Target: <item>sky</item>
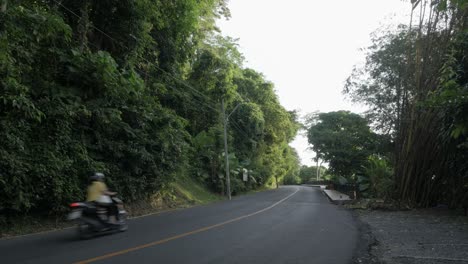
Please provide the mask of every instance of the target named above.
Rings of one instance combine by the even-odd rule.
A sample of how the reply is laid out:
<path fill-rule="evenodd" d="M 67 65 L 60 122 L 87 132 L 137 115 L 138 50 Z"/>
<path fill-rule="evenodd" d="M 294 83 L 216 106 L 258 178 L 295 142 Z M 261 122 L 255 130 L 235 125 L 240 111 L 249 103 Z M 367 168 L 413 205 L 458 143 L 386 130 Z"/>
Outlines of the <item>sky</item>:
<path fill-rule="evenodd" d="M 345 80 L 350 74 L 354 65 L 365 62 L 365 54 L 361 49 L 371 45 L 371 33 L 385 25 L 402 23 L 409 24 L 411 5 L 409 1 L 395 0 L 337 0 L 333 1 L 323 0 L 229 0 L 231 15 L 229 20 L 221 19 L 216 22 L 223 34 L 238 39 L 239 46 L 246 59 L 245 66 L 263 73 L 269 81 L 273 82 L 281 104 L 288 110 L 299 110 L 302 116 L 317 111 L 324 112 L 347 110 L 358 113 L 365 111 L 365 106 L 352 104 L 342 93 Z M 310 166 L 314 163 L 312 159 L 315 155 L 310 149 L 306 136 L 299 134 L 291 144 L 298 152 L 302 164 Z"/>

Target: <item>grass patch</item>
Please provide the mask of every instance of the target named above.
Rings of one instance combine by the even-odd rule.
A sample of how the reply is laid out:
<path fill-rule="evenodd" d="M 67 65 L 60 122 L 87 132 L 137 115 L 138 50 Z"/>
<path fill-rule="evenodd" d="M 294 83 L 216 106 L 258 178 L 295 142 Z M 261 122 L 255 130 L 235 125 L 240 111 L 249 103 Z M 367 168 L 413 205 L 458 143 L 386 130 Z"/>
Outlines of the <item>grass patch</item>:
<path fill-rule="evenodd" d="M 272 190 L 277 189 L 276 186 L 277 185 L 268 185 L 266 186 L 262 186 L 256 189 L 251 190 L 243 192 L 239 192 L 236 196 L 240 196 L 245 195 L 252 194 L 260 192 Z"/>
<path fill-rule="evenodd" d="M 176 181 L 171 184 L 171 185 L 175 192 L 177 198 L 182 199 L 186 201 L 191 204 L 204 204 L 212 202 L 219 201 L 224 199 L 222 196 L 211 192 L 205 187 L 200 183 L 193 179 L 185 175 L 181 176 L 177 176 Z"/>

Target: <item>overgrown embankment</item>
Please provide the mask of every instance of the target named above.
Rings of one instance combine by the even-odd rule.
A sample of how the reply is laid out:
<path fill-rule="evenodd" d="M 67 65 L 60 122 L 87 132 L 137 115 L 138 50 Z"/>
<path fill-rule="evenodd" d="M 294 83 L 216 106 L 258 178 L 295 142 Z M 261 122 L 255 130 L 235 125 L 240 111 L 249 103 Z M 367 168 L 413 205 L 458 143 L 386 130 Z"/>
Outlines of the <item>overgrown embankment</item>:
<path fill-rule="evenodd" d="M 222 116 L 230 114 L 227 130 L 231 179 L 231 189 L 234 194 L 260 188 L 275 178 L 281 180 L 285 175 L 298 173 L 298 158 L 288 144 L 295 136 L 298 126 L 295 112 L 289 112 L 280 104 L 273 85 L 260 73 L 243 67 L 243 57 L 233 39 L 220 36 L 215 26 L 215 19 L 229 15 L 225 0 L 182 0 L 170 1 L 148 0 L 96 1 L 74 1 L 21 0 L 17 1 L 4 1 L 0 16 L 0 218 L 4 219 L 24 215 L 43 215 L 54 218 L 65 213 L 70 202 L 83 199 L 89 175 L 96 171 L 104 172 L 108 186 L 130 204 L 140 201 L 168 199 L 182 197 L 185 189 L 176 177 L 182 170 L 187 178 L 199 182 L 215 193 L 226 193 L 225 160 Z M 248 173 L 248 181 L 241 180 L 244 172 Z"/>

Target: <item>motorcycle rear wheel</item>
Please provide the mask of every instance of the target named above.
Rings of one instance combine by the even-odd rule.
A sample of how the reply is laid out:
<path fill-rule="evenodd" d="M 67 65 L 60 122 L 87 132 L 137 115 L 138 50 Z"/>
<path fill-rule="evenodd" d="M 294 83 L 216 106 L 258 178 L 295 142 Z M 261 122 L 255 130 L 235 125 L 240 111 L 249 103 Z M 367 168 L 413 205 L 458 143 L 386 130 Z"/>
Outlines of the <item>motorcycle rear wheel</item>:
<path fill-rule="evenodd" d="M 90 239 L 93 235 L 93 233 L 89 224 L 85 223 L 79 223 L 78 227 L 77 228 L 78 234 L 80 239 Z"/>

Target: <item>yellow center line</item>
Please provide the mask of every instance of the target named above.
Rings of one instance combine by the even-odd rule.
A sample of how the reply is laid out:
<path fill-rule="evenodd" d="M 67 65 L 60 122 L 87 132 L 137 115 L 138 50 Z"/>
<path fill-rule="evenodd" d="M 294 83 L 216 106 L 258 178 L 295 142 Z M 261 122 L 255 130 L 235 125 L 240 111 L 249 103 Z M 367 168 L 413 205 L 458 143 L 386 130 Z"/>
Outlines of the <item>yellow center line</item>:
<path fill-rule="evenodd" d="M 300 190 L 296 188 L 296 191 L 279 201 L 265 208 L 255 212 L 242 216 L 220 223 L 198 229 L 181 234 L 170 237 L 160 240 L 138 246 L 118 251 L 107 254 L 93 258 L 73 263 L 76 264 L 85 264 L 94 262 L 125 254 L 131 252 L 139 250 L 161 244 L 184 237 L 195 234 L 199 233 L 235 222 L 261 213 L 271 209 L 276 206 L 280 204 L 295 194 Z"/>

